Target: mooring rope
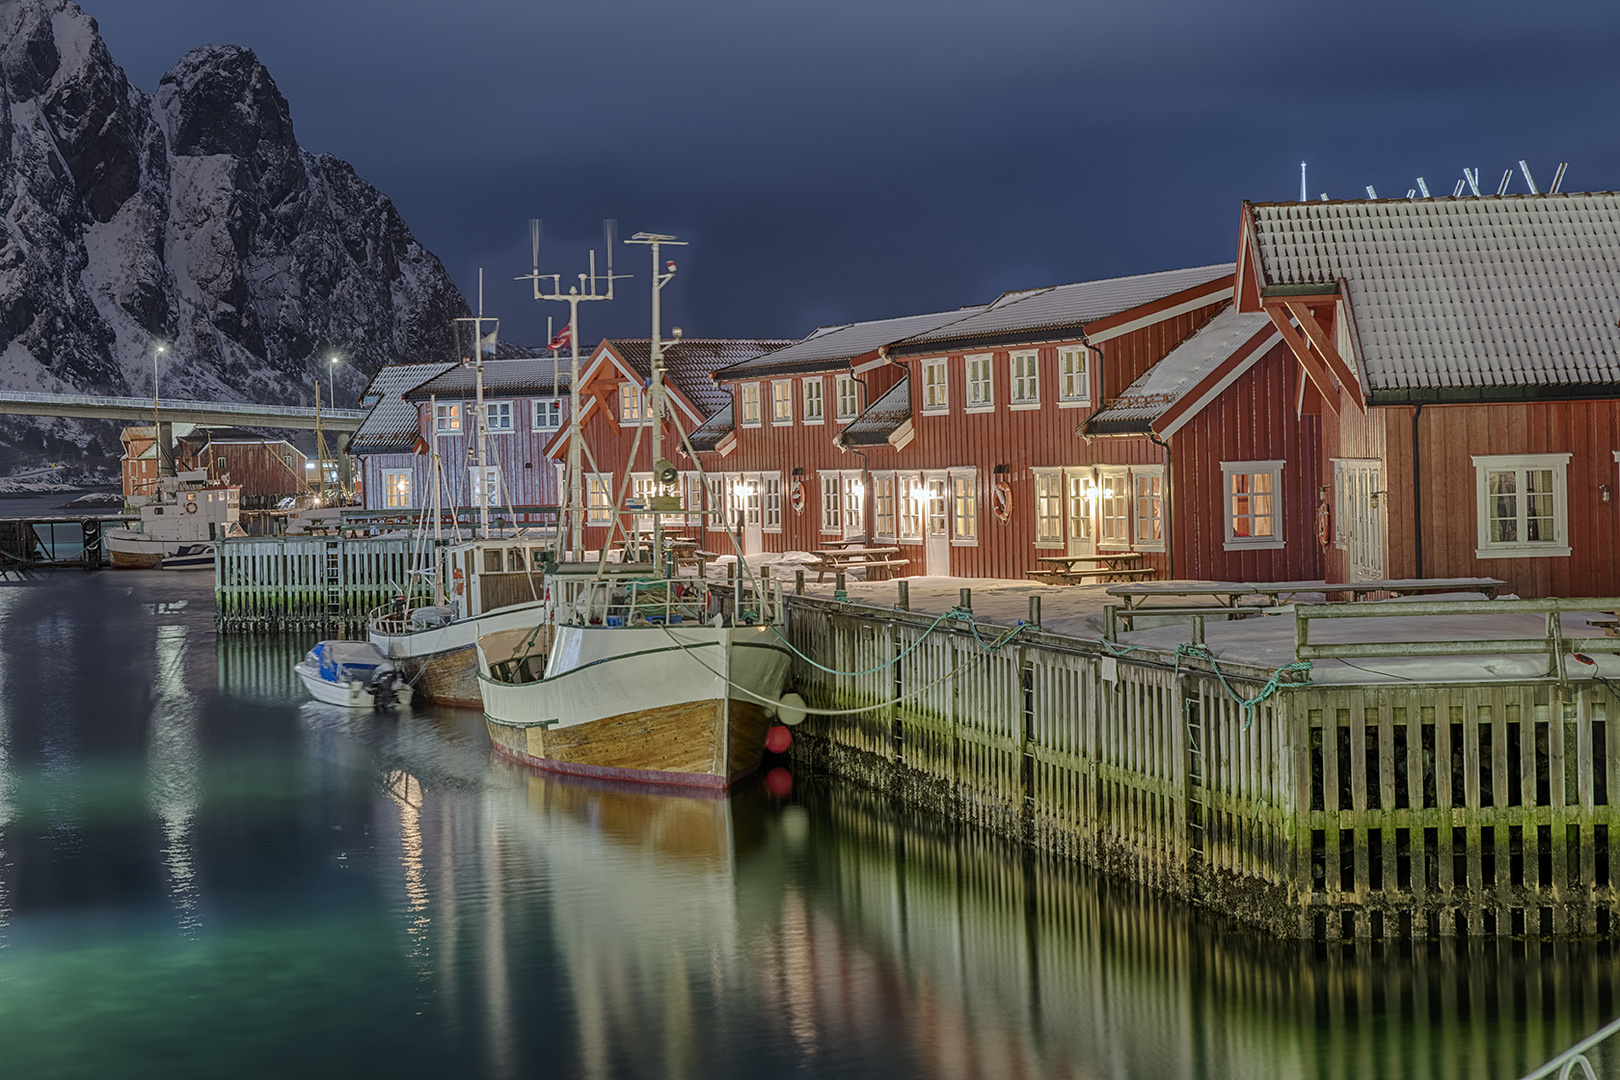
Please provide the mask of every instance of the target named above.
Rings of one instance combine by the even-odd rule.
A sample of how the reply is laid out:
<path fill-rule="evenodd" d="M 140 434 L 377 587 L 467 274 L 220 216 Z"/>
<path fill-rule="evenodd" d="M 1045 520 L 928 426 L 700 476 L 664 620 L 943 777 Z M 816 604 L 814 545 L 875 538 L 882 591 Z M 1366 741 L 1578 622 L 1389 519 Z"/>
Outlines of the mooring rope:
<path fill-rule="evenodd" d="M 980 635 L 971 611 L 958 605 L 951 608 L 935 619 L 914 642 L 891 659 L 871 668 L 857 671 L 844 671 L 823 665 L 798 649 L 775 624 L 771 624 L 771 629 L 795 655 L 820 671 L 839 677 L 860 677 L 877 673 L 897 664 L 914 651 L 945 621 L 966 621 L 976 642 L 989 652 L 994 652 L 1003 647 L 1028 625 L 1021 620 L 993 643 L 987 644 Z"/>
<path fill-rule="evenodd" d="M 1233 689 L 1208 646 L 1203 644 L 1181 643 L 1176 646 L 1176 672 L 1180 674 L 1182 657 L 1189 656 L 1207 661 L 1226 693 L 1241 707 L 1243 716 L 1242 729 L 1246 731 L 1252 723 L 1254 707 L 1268 699 L 1284 685 L 1295 686 L 1310 686 L 1309 677 L 1303 682 L 1290 680 L 1285 685 L 1284 676 L 1304 672 L 1308 675 L 1312 668 L 1311 661 L 1295 661 L 1275 669 L 1256 697 L 1247 699 Z"/>

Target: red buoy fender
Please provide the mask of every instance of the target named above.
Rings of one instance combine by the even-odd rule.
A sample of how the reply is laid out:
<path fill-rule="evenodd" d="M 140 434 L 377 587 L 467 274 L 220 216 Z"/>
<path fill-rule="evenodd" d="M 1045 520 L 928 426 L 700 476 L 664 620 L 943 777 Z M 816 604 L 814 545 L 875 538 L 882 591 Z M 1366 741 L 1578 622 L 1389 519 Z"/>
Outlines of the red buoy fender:
<path fill-rule="evenodd" d="M 786 726 L 777 724 L 771 726 L 767 733 L 765 743 L 766 749 L 775 754 L 785 753 L 792 745 L 792 734 Z"/>

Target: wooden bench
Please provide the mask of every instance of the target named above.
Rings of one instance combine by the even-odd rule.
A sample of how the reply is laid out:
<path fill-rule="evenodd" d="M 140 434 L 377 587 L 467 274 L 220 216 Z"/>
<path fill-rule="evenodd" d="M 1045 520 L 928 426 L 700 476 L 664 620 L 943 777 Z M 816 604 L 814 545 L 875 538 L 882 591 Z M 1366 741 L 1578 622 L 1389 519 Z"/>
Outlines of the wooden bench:
<path fill-rule="evenodd" d="M 1053 584 L 1076 584 L 1083 583 L 1088 579 L 1095 579 L 1101 582 L 1113 582 L 1156 577 L 1157 571 L 1150 567 L 1109 569 L 1105 568 L 1092 568 L 1080 570 L 1030 570 L 1025 573 L 1038 580 Z"/>

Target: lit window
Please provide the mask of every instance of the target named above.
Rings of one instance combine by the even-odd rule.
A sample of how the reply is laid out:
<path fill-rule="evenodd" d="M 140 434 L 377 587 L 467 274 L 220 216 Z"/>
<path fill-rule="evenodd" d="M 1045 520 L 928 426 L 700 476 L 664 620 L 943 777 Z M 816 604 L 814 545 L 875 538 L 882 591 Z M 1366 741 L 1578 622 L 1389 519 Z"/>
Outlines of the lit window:
<path fill-rule="evenodd" d="M 899 540 L 916 542 L 921 540 L 921 516 L 926 494 L 918 474 L 896 474 L 896 496 L 900 510 L 899 521 Z"/>
<path fill-rule="evenodd" d="M 840 534 L 842 526 L 841 477 L 837 472 L 820 473 L 821 501 L 821 529 L 823 533 Z"/>
<path fill-rule="evenodd" d="M 821 377 L 805 378 L 803 385 L 804 395 L 804 420 L 805 424 L 820 423 L 824 420 L 823 383 Z"/>
<path fill-rule="evenodd" d="M 593 525 L 607 525 L 611 523 L 613 504 L 611 490 L 611 474 L 590 473 L 586 475 L 586 495 L 587 523 Z"/>
<path fill-rule="evenodd" d="M 410 470 L 384 470 L 383 474 L 384 509 L 408 508 L 412 507 L 412 475 Z"/>
<path fill-rule="evenodd" d="M 792 424 L 793 416 L 792 391 L 792 382 L 787 380 L 772 382 L 772 412 L 773 424 L 778 425 Z"/>
<path fill-rule="evenodd" d="M 499 500 L 498 472 L 496 466 L 486 466 L 481 472 L 476 466 L 468 471 L 471 491 L 471 506 L 487 505 L 496 506 Z"/>
<path fill-rule="evenodd" d="M 1061 470 L 1036 469 L 1034 473 L 1035 497 L 1036 545 L 1059 546 L 1063 540 L 1063 478 Z"/>
<path fill-rule="evenodd" d="M 950 471 L 953 532 L 953 543 L 971 544 L 977 541 L 977 486 L 976 469 Z"/>
<path fill-rule="evenodd" d="M 1096 486 L 1088 471 L 1072 471 L 1067 474 L 1068 524 L 1068 537 L 1071 544 L 1086 547 L 1090 546 L 1092 539 L 1093 516 L 1092 501 Z"/>
<path fill-rule="evenodd" d="M 1012 353 L 1009 360 L 1011 391 L 1011 403 L 1015 405 L 1038 404 L 1040 399 L 1038 353 L 1034 352 Z"/>
<path fill-rule="evenodd" d="M 1154 467 L 1141 467 L 1133 470 L 1132 477 L 1135 499 L 1135 543 L 1138 548 L 1163 550 L 1164 546 L 1163 527 L 1162 470 Z"/>
<path fill-rule="evenodd" d="M 1083 347 L 1062 349 L 1059 354 L 1059 371 L 1060 375 L 1059 396 L 1060 403 L 1064 404 L 1089 403 L 1089 375 L 1088 356 L 1089 350 Z"/>
<path fill-rule="evenodd" d="M 761 422 L 761 411 L 760 388 L 759 383 L 745 383 L 740 385 L 740 407 L 741 423 L 745 426 L 759 426 Z"/>
<path fill-rule="evenodd" d="M 1100 545 L 1114 547 L 1127 547 L 1131 544 L 1129 534 L 1131 497 L 1128 472 L 1123 469 L 1101 469 L 1097 499 L 1098 540 Z"/>
<path fill-rule="evenodd" d="M 537 399 L 533 401 L 533 418 L 532 426 L 535 431 L 554 430 L 560 427 L 562 412 L 562 399 L 551 399 Z"/>
<path fill-rule="evenodd" d="M 624 383 L 619 386 L 619 400 L 620 422 L 625 425 L 637 425 L 645 422 L 648 414 L 642 389 L 634 384 Z"/>
<path fill-rule="evenodd" d="M 1281 536 L 1280 480 L 1283 461 L 1265 461 L 1261 462 L 1221 462 L 1226 509 L 1226 549 L 1247 548 L 1281 548 L 1285 546 Z"/>
<path fill-rule="evenodd" d="M 965 356 L 966 382 L 966 395 L 965 408 L 969 410 L 993 407 L 993 396 L 991 366 L 993 357 L 989 354 Z"/>
<path fill-rule="evenodd" d="M 858 473 L 845 473 L 842 479 L 843 512 L 844 518 L 843 535 L 848 536 L 858 536 L 864 534 L 864 501 L 865 489 Z"/>
<path fill-rule="evenodd" d="M 509 432 L 513 430 L 512 406 L 511 402 L 485 402 L 486 416 L 486 430 L 493 432 Z"/>
<path fill-rule="evenodd" d="M 1474 456 L 1477 485 L 1478 523 L 1478 558 L 1508 558 L 1568 556 L 1566 476 L 1570 453 Z"/>
<path fill-rule="evenodd" d="M 875 474 L 872 479 L 874 496 L 874 536 L 883 539 L 895 539 L 897 524 L 895 490 L 895 477 L 891 474 Z"/>
<path fill-rule="evenodd" d="M 461 431 L 461 403 L 438 403 L 436 407 L 436 425 L 437 431 L 443 433 Z"/>
<path fill-rule="evenodd" d="M 728 489 L 727 477 L 723 474 L 709 474 L 708 479 L 708 508 L 709 512 L 708 525 L 709 529 L 717 531 L 727 531 L 730 525 L 726 512 L 727 504 L 726 493 Z"/>
<path fill-rule="evenodd" d="M 948 409 L 948 401 L 946 381 L 946 361 L 942 359 L 924 361 L 922 365 L 922 406 L 925 411 L 943 412 Z"/>
<path fill-rule="evenodd" d="M 841 374 L 836 376 L 837 410 L 837 418 L 841 420 L 853 419 L 858 412 L 857 382 L 853 376 Z"/>
<path fill-rule="evenodd" d="M 781 473 L 769 473 L 762 476 L 763 498 L 763 530 L 769 532 L 780 532 L 782 525 Z"/>

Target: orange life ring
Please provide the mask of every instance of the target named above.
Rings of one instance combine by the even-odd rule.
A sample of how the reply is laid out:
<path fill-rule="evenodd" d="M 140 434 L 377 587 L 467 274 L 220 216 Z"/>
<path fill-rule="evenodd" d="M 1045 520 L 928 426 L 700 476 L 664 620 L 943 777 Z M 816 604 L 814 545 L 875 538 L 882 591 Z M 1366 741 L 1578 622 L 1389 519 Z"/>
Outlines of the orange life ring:
<path fill-rule="evenodd" d="M 1329 547 L 1332 539 L 1331 520 L 1331 511 L 1326 501 L 1320 501 L 1316 514 L 1316 529 L 1318 541 L 1323 548 Z"/>
<path fill-rule="evenodd" d="M 187 502 L 186 509 L 186 513 L 196 513 L 197 509 L 197 503 L 193 500 Z"/>
<path fill-rule="evenodd" d="M 802 480 L 794 479 L 790 491 L 790 505 L 795 514 L 802 514 L 805 506 L 805 498 Z"/>
<path fill-rule="evenodd" d="M 1009 484 L 1003 480 L 999 480 L 994 483 L 992 494 L 992 508 L 997 521 L 1004 525 L 1009 522 L 1012 510 L 1012 493 Z"/>
<path fill-rule="evenodd" d="M 452 575 L 453 580 L 454 591 L 457 596 L 461 596 L 464 591 L 464 575 L 461 569 L 455 568 Z"/>

